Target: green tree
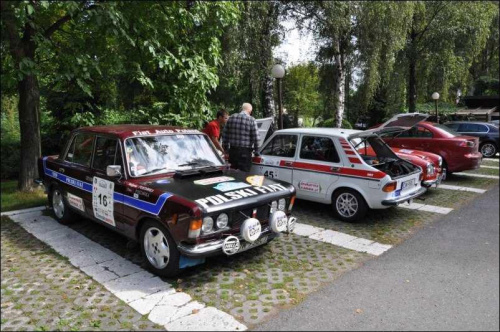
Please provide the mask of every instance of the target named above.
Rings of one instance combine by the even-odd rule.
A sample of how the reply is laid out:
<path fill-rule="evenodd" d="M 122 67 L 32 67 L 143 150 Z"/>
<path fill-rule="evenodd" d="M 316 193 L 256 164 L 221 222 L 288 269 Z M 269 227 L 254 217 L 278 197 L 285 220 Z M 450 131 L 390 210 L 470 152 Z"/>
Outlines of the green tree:
<path fill-rule="evenodd" d="M 50 2 L 33 0 L 20 2 L 1 1 L 2 25 L 2 35 L 6 36 L 6 46 L 2 45 L 2 72 L 9 76 L 1 81 L 15 87 L 19 98 L 19 117 L 21 136 L 21 162 L 19 184 L 21 190 L 31 190 L 33 180 L 38 176 L 36 162 L 41 153 L 40 138 L 40 81 L 47 90 L 74 91 L 75 85 L 96 104 L 101 103 L 95 99 L 96 85 L 101 76 L 103 81 L 109 80 L 108 73 L 138 83 L 142 96 L 149 92 L 151 102 L 156 99 L 164 102 L 158 113 L 150 115 L 162 121 L 168 121 L 173 113 L 179 117 L 199 119 L 208 110 L 207 94 L 216 87 L 218 82 L 217 67 L 221 61 L 219 37 L 224 29 L 238 18 L 238 11 L 235 5 L 225 2 L 152 2 L 102 2 L 96 1 L 74 2 Z M 110 84 L 102 98 L 117 86 Z"/>

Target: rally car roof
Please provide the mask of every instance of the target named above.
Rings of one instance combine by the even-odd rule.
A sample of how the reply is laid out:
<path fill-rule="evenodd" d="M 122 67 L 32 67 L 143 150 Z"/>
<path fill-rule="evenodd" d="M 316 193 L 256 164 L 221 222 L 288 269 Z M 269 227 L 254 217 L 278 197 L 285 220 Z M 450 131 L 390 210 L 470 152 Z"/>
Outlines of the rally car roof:
<path fill-rule="evenodd" d="M 286 133 L 293 134 L 309 134 L 328 135 L 342 137 L 346 139 L 350 136 L 354 134 L 360 133 L 363 131 L 359 130 L 336 128 L 291 128 L 289 129 L 285 129 L 279 130 L 276 132 L 286 134 Z"/>

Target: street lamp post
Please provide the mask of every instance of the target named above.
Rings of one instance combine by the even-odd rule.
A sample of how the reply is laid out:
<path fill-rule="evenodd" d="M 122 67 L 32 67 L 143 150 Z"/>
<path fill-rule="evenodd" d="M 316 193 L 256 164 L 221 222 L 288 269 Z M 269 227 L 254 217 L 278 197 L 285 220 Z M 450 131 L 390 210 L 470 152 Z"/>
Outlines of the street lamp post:
<path fill-rule="evenodd" d="M 439 123 L 438 106 L 438 100 L 440 96 L 438 92 L 434 92 L 431 97 L 435 102 L 435 109 L 436 119 L 436 123 Z"/>
<path fill-rule="evenodd" d="M 279 118 L 279 129 L 283 129 L 283 116 L 282 101 L 281 80 L 284 76 L 285 74 L 285 70 L 283 66 L 279 64 L 277 64 L 272 67 L 271 73 L 273 77 L 277 79 L 278 91 L 278 96 Z"/>

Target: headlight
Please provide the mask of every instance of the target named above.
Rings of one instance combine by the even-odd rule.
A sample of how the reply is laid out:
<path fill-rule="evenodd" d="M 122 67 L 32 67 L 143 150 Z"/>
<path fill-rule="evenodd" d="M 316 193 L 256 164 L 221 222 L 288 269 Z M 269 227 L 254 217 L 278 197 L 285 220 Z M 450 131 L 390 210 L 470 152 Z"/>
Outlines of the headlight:
<path fill-rule="evenodd" d="M 213 220 L 211 217 L 205 217 L 204 219 L 203 217 L 202 230 L 205 233 L 211 232 L 213 228 L 214 221 Z"/>
<path fill-rule="evenodd" d="M 273 201 L 271 204 L 271 208 L 270 212 L 271 214 L 275 212 L 276 211 L 278 206 L 278 202 L 277 201 Z"/>
<path fill-rule="evenodd" d="M 429 163 L 428 165 L 427 163 L 427 174 L 430 175 L 434 175 L 435 171 L 435 168 L 433 164 Z"/>
<path fill-rule="evenodd" d="M 216 224 L 217 228 L 220 229 L 225 228 L 228 224 L 229 219 L 227 214 L 223 213 L 217 217 Z"/>
<path fill-rule="evenodd" d="M 443 160 L 441 156 L 439 156 L 438 163 L 438 164 L 441 169 L 443 161 Z"/>
<path fill-rule="evenodd" d="M 285 210 L 286 202 L 287 201 L 283 198 L 279 200 L 278 203 L 278 210 L 283 211 Z"/>

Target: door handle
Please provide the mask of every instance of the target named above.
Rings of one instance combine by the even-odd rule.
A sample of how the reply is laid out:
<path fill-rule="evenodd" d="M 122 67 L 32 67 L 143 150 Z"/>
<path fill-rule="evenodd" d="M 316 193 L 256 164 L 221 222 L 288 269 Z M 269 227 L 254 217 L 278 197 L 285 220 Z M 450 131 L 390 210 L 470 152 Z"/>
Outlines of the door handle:
<path fill-rule="evenodd" d="M 340 167 L 333 166 L 329 169 L 331 169 L 331 171 L 335 171 L 336 172 L 340 170 Z"/>
<path fill-rule="evenodd" d="M 285 166 L 293 166 L 293 162 L 289 161 L 285 161 Z"/>
<path fill-rule="evenodd" d="M 66 172 L 65 171 L 65 169 L 63 168 L 59 168 L 59 172 L 62 173 Z"/>

